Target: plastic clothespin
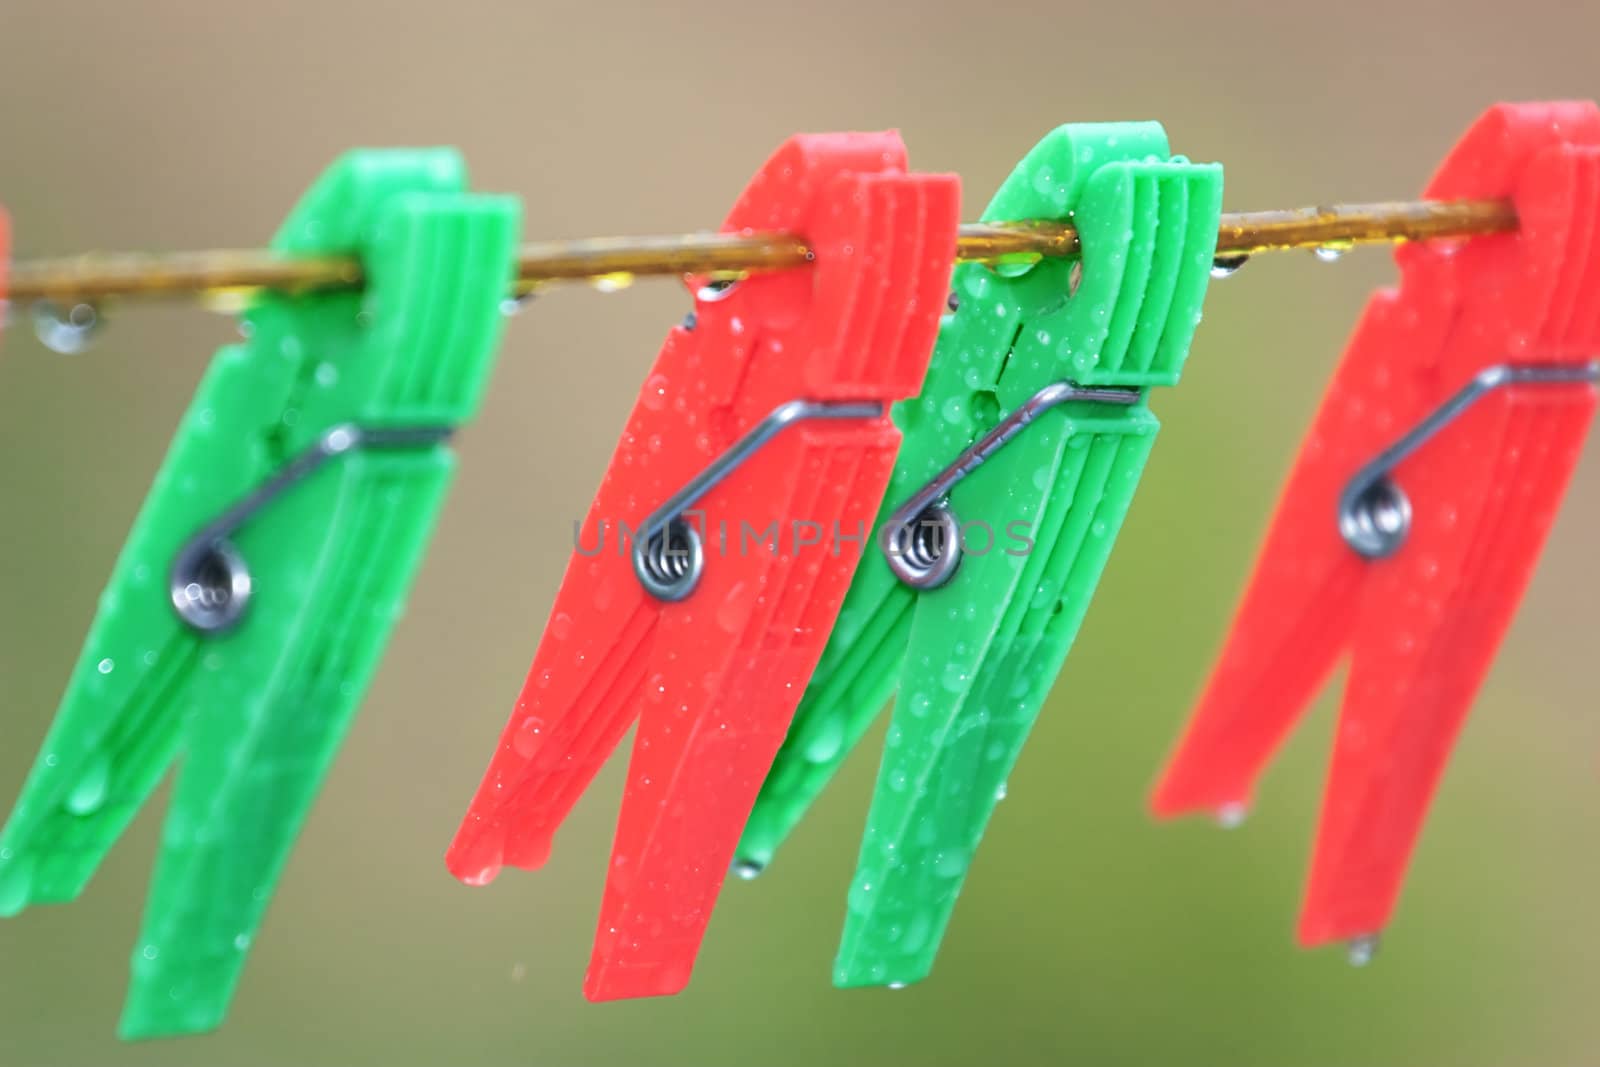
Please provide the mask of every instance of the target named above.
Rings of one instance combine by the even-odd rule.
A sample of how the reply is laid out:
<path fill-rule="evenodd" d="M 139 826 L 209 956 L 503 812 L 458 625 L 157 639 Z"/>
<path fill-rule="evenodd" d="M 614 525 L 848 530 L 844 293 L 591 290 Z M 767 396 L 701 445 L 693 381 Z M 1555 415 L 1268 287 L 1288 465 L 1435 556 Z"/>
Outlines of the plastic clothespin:
<path fill-rule="evenodd" d="M 294 255 L 357 254 L 368 281 L 363 293 L 263 297 L 244 317 L 245 343 L 220 349 L 186 414 L 115 569 L 58 713 L 0 841 L 0 914 L 75 897 L 177 755 L 184 758 L 168 816 L 120 1030 L 126 1038 L 204 1031 L 220 1022 L 277 878 L 398 616 L 454 467 L 447 436 L 476 411 L 491 367 L 521 214 L 515 199 L 465 194 L 465 167 L 453 150 L 353 151 L 322 176 L 281 229 L 272 247 Z"/>
<path fill-rule="evenodd" d="M 1447 754 L 1516 608 L 1573 469 L 1594 409 L 1600 362 L 1600 113 L 1591 102 L 1494 106 L 1452 151 L 1426 192 L 1428 198 L 1513 198 L 1521 222 L 1517 234 L 1398 247 L 1399 287 L 1377 291 L 1368 304 L 1298 457 L 1230 634 L 1185 736 L 1155 791 L 1153 806 L 1162 816 L 1198 810 L 1242 816 L 1261 768 L 1347 651 L 1351 660 L 1299 934 L 1303 945 L 1348 939 L 1354 962 L 1368 958 L 1393 909 L 1409 855 Z"/>
<path fill-rule="evenodd" d="M 889 402 L 912 395 L 922 382 L 946 294 L 959 210 L 958 178 L 906 172 L 905 149 L 895 132 L 793 137 L 757 173 L 723 227 L 803 233 L 816 258 L 810 270 L 752 275 L 729 286 L 701 285 L 691 319 L 670 332 L 632 414 L 584 525 L 520 699 L 447 858 L 452 873 L 471 884 L 487 883 L 506 864 L 533 869 L 545 862 L 557 826 L 635 718 L 640 719 L 584 994 L 596 1000 L 675 993 L 685 985 L 744 821 L 822 648 L 867 539 L 866 524 L 883 496 L 901 437 L 888 417 Z"/>
<path fill-rule="evenodd" d="M 837 626 L 747 827 L 738 858 L 752 872 L 763 867 L 891 695 L 898 692 L 834 973 L 839 986 L 902 984 L 926 977 L 975 849 L 1033 721 L 1067 654 L 1132 497 L 1159 424 L 1147 408 L 1147 387 L 1175 384 L 1200 315 L 1215 248 L 1223 179 L 1220 167 L 1169 158 L 1165 133 L 1157 123 L 1061 126 L 1042 141 L 1018 166 L 988 207 L 986 219 L 1073 218 L 1082 239 L 1082 259 L 1009 267 L 961 266 L 925 389 L 896 413 L 907 439 L 879 520 L 884 551 L 861 565 Z"/>

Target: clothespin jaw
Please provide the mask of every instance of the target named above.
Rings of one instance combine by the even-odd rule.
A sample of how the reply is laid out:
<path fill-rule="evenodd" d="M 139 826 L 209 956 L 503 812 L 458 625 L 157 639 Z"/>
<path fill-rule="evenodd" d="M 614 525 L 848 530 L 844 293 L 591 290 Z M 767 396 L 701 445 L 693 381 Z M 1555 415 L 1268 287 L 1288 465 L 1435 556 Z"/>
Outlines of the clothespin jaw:
<path fill-rule="evenodd" d="M 816 262 L 807 270 L 752 275 L 730 286 L 698 285 L 692 319 L 670 332 L 632 413 L 579 537 L 524 689 L 446 861 L 458 878 L 481 885 L 507 864 L 536 868 L 546 859 L 556 828 L 635 718 L 639 721 L 585 992 L 592 1000 L 674 993 L 685 985 L 746 815 L 829 632 L 866 538 L 865 525 L 882 496 L 900 439 L 887 408 L 920 385 L 948 283 L 960 192 L 955 177 L 908 173 L 898 134 L 803 135 L 788 142 L 754 178 L 724 225 L 725 232 L 776 229 L 803 234 Z"/>
<path fill-rule="evenodd" d="M 1600 240 L 1600 111 L 1588 102 L 1496 106 L 1483 115 L 1452 152 L 1426 191 L 1428 197 L 1511 197 L 1521 222 L 1517 234 L 1400 247 L 1400 285 L 1377 292 L 1367 305 L 1296 461 L 1230 633 L 1185 734 L 1153 793 L 1156 813 L 1244 812 L 1261 769 L 1343 656 L 1351 660 L 1298 937 L 1304 945 L 1349 940 L 1354 959 L 1365 959 L 1392 914 L 1409 856 L 1452 744 L 1514 613 L 1577 460 L 1595 406 L 1600 350 Z"/>
<path fill-rule="evenodd" d="M 185 758 L 166 823 L 122 1025 L 126 1038 L 193 1032 L 219 1024 L 276 880 L 397 619 L 453 467 L 447 434 L 475 412 L 491 363 L 521 213 L 516 200 L 465 194 L 465 168 L 452 150 L 353 152 L 334 165 L 310 191 L 272 243 L 280 253 L 359 255 L 368 283 L 362 294 L 267 295 L 245 315 L 245 343 L 220 349 L 182 423 L 116 566 L 57 715 L 0 841 L 0 913 L 74 898 L 180 751 Z"/>
<path fill-rule="evenodd" d="M 1059 261 L 1007 267 L 961 266 L 926 387 L 896 413 L 907 439 L 878 524 L 891 531 L 910 517 L 937 527 L 941 510 L 966 522 L 946 535 L 957 562 L 942 580 L 919 585 L 905 573 L 944 554 L 931 544 L 873 555 L 860 568 L 839 622 L 745 832 L 739 859 L 751 873 L 763 867 L 891 694 L 899 690 L 856 876 L 834 981 L 841 985 L 904 984 L 926 976 L 975 848 L 1033 720 L 1066 655 L 1132 496 L 1157 428 L 1142 389 L 1176 382 L 1199 316 L 1215 245 L 1221 194 L 1221 169 L 1171 159 L 1159 124 L 1060 127 L 1030 152 L 997 194 L 985 218 L 1074 218 L 1083 245 L 1082 263 Z"/>

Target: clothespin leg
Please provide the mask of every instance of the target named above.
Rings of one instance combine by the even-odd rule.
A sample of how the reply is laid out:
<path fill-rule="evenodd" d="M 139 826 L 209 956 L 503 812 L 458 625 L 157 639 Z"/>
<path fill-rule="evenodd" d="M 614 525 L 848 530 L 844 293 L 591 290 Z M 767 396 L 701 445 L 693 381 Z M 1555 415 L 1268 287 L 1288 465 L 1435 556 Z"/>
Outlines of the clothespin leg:
<path fill-rule="evenodd" d="M 123 592 L 104 598 L 41 750 L 0 836 L 0 916 L 16 914 L 31 904 L 65 902 L 75 899 L 170 767 L 192 712 L 191 681 L 203 667 L 204 650 L 176 618 L 164 589 L 172 550 L 154 503 L 182 472 L 190 472 L 192 497 L 205 498 L 209 476 L 224 482 L 235 476 L 244 460 L 205 433 L 181 432 L 175 440 L 107 588 Z M 273 399 L 241 348 L 224 349 L 208 370 L 185 419 L 184 431 L 196 430 L 202 416 L 211 425 L 232 426 L 258 424 Z M 201 506 L 190 510 L 180 529 L 195 529 L 210 517 Z"/>
<path fill-rule="evenodd" d="M 743 832 L 736 855 L 735 868 L 748 878 L 764 869 L 892 697 L 911 624 L 914 595 L 892 575 L 874 544 L 868 544 L 826 650 L 820 661 Z M 898 499 L 892 489 L 873 529 L 879 529 Z"/>
<path fill-rule="evenodd" d="M 1451 749 L 1526 588 L 1556 513 L 1547 502 L 1560 500 L 1579 459 L 1596 404 L 1593 386 L 1578 384 L 1488 397 L 1429 446 L 1437 451 L 1433 477 L 1410 479 L 1417 537 L 1432 546 L 1430 552 L 1405 554 L 1387 563 L 1365 592 L 1326 790 L 1299 933 L 1303 945 L 1339 940 L 1360 944 L 1384 930 L 1399 894 L 1408 862 Z M 1429 535 L 1457 525 L 1478 531 L 1472 539 Z M 1483 514 L 1463 513 L 1463 500 L 1476 502 Z"/>
<path fill-rule="evenodd" d="M 932 611 L 918 618 L 911 641 L 919 656 L 906 663 L 855 877 L 834 979 L 839 986 L 901 984 L 922 980 L 931 967 L 973 855 L 1085 611 L 1154 438 L 1154 421 L 1146 414 L 1133 424 L 1144 432 L 1125 436 L 1112 432 L 1075 438 L 1071 430 L 1036 427 L 1038 434 L 1059 433 L 1057 485 L 1032 528 L 1045 550 L 1022 556 L 996 551 L 962 560 L 982 589 L 999 589 L 1008 570 L 1015 593 L 992 602 L 1002 611 L 989 646 L 978 646 Z M 970 479 L 970 491 L 997 499 L 1022 495 L 998 487 L 1001 474 L 1031 486 L 1035 468 L 1004 471 L 998 463 Z M 943 730 L 931 731 L 921 721 L 933 709 L 951 709 Z M 1061 561 L 1071 561 L 1065 585 L 1053 589 L 1048 575 L 1062 573 Z"/>
<path fill-rule="evenodd" d="M 1248 811 L 1255 781 L 1306 707 L 1328 680 L 1355 631 L 1359 602 L 1346 592 L 1360 584 L 1367 563 L 1342 542 L 1331 506 L 1314 506 L 1337 500 L 1349 475 L 1368 459 L 1368 448 L 1351 428 L 1393 417 L 1358 405 L 1326 404 L 1310 428 L 1259 553 L 1257 567 L 1241 601 L 1225 645 L 1186 730 L 1152 794 L 1152 809 L 1162 817 L 1201 811 L 1233 824 Z M 1347 355 L 1327 392 L 1331 396 L 1357 394 L 1376 381 L 1389 382 L 1388 352 L 1437 350 L 1450 319 L 1446 314 L 1417 315 L 1399 304 L 1397 292 L 1385 289 L 1372 297 L 1348 346 Z M 1409 402 L 1403 377 L 1389 387 L 1394 407 L 1403 409 Z"/>

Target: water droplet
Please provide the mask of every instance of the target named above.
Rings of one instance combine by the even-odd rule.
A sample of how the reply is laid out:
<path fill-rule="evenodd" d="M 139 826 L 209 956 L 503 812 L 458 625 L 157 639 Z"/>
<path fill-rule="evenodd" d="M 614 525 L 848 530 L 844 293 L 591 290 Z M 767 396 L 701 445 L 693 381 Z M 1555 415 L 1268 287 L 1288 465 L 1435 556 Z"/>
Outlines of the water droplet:
<path fill-rule="evenodd" d="M 93 304 L 77 303 L 64 312 L 58 305 L 48 301 L 38 301 L 33 304 L 32 311 L 35 333 L 39 341 L 52 351 L 65 355 L 78 355 L 90 347 L 102 323 L 100 313 Z"/>
<path fill-rule="evenodd" d="M 696 298 L 701 301 L 709 303 L 724 299 L 737 288 L 737 278 L 722 278 L 711 280 L 697 291 Z"/>
<path fill-rule="evenodd" d="M 738 581 L 729 591 L 727 596 L 715 611 L 715 619 L 719 627 L 727 633 L 734 634 L 739 632 L 748 616 L 751 609 L 750 597 L 746 582 Z"/>
<path fill-rule="evenodd" d="M 828 762 L 838 755 L 843 746 L 845 731 L 843 718 L 837 716 L 827 716 L 806 732 L 803 750 L 806 760 L 815 763 Z"/>
<path fill-rule="evenodd" d="M 499 308 L 501 314 L 506 317 L 514 317 L 519 314 L 535 299 L 536 292 L 530 291 L 525 293 L 504 298 L 500 303 Z"/>
<path fill-rule="evenodd" d="M 665 375 L 654 374 L 646 382 L 641 395 L 641 402 L 646 409 L 653 410 L 660 410 L 665 407 L 669 380 Z"/>
<path fill-rule="evenodd" d="M 903 981 L 895 981 L 888 983 L 887 988 L 891 990 L 901 990 L 907 988 L 907 983 Z"/>
<path fill-rule="evenodd" d="M 251 942 L 251 939 L 248 933 L 240 932 L 233 940 L 233 944 L 236 950 L 241 951 L 247 950 Z"/>
<path fill-rule="evenodd" d="M 1351 938 L 1347 946 L 1347 960 L 1352 967 L 1365 967 L 1374 960 L 1380 946 L 1380 934 L 1374 933 Z"/>
<path fill-rule="evenodd" d="M 764 868 L 761 864 L 748 860 L 738 860 L 734 864 L 732 869 L 734 874 L 742 880 L 753 880 L 761 874 Z"/>
<path fill-rule="evenodd" d="M 108 759 L 100 759 L 90 766 L 67 797 L 65 806 L 70 813 L 80 816 L 92 814 L 103 806 L 108 793 L 111 764 Z"/>
<path fill-rule="evenodd" d="M 315 371 L 315 379 L 317 384 L 326 388 L 334 386 L 339 380 L 339 370 L 333 363 L 324 361 L 319 363 Z"/>
<path fill-rule="evenodd" d="M 1215 257 L 1209 275 L 1214 279 L 1223 279 L 1231 276 L 1244 266 L 1250 258 L 1248 254 L 1226 254 Z"/>
<path fill-rule="evenodd" d="M 1313 249 L 1313 253 L 1319 261 L 1330 263 L 1335 262 L 1342 258 L 1354 245 L 1349 242 L 1329 242 Z"/>
<path fill-rule="evenodd" d="M 964 850 L 954 849 L 939 852 L 935 858 L 933 868 L 936 875 L 946 878 L 958 877 L 963 874 L 967 866 L 967 858 Z"/>
<path fill-rule="evenodd" d="M 147 945 L 143 947 L 141 954 L 145 960 L 154 960 L 158 958 L 159 954 L 159 949 L 154 945 Z"/>
<path fill-rule="evenodd" d="M 629 272 L 616 272 L 595 277 L 591 282 L 592 287 L 599 292 L 608 293 L 618 292 L 629 288 L 634 282 L 634 275 Z"/>
<path fill-rule="evenodd" d="M 871 905 L 871 894 L 873 887 L 870 874 L 864 874 L 851 885 L 847 895 L 847 905 L 850 910 L 859 914 L 869 912 Z"/>
<path fill-rule="evenodd" d="M 944 688 L 952 692 L 959 692 L 965 687 L 970 675 L 965 665 L 960 663 L 952 662 L 946 664 L 941 675 L 941 682 Z"/>
<path fill-rule="evenodd" d="M 1246 804 L 1237 801 L 1224 804 L 1218 808 L 1215 814 L 1215 818 L 1218 826 L 1224 829 L 1235 829 L 1242 825 L 1248 816 L 1248 808 Z"/>
<path fill-rule="evenodd" d="M 955 312 L 959 310 L 960 302 L 960 295 L 952 289 L 947 296 L 946 305 L 950 312 Z"/>
<path fill-rule="evenodd" d="M 98 670 L 100 674 L 105 675 L 109 674 L 114 670 L 115 664 L 114 660 L 110 658 L 105 658 L 98 662 Z"/>
<path fill-rule="evenodd" d="M 538 750 L 542 737 L 544 722 L 540 717 L 531 715 L 521 721 L 512 739 L 512 749 L 525 758 L 532 758 Z"/>

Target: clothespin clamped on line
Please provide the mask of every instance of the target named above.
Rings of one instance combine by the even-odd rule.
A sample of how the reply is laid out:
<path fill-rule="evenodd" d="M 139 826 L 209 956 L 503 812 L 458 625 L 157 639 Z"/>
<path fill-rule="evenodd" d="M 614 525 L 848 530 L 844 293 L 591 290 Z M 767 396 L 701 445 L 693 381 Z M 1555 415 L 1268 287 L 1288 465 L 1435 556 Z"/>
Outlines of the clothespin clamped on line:
<path fill-rule="evenodd" d="M 1147 388 L 1176 383 L 1200 315 L 1217 240 L 1222 168 L 1171 157 L 1159 123 L 1062 126 L 1032 150 L 997 193 L 984 218 L 1072 218 L 1081 238 L 1082 258 L 1011 267 L 961 266 L 924 391 L 896 413 L 907 438 L 879 519 L 884 551 L 862 563 L 830 641 L 745 831 L 738 857 L 748 874 L 762 868 L 891 695 L 899 690 L 849 904 L 834 980 L 840 986 L 905 984 L 927 976 L 972 856 L 1025 738 L 1067 654 L 1131 500 L 1159 425 L 1147 406 Z"/>
<path fill-rule="evenodd" d="M 513 198 L 467 194 L 464 164 L 452 150 L 351 152 L 322 176 L 281 229 L 272 246 L 290 255 L 359 254 L 367 280 L 365 292 L 263 297 L 245 316 L 246 342 L 219 351 L 185 417 L 115 569 L 52 728 L 0 840 L 0 914 L 75 897 L 180 751 L 184 762 L 171 803 L 121 1026 L 125 1038 L 204 1031 L 220 1022 L 282 866 L 378 661 L 418 565 L 454 466 L 447 438 L 477 410 L 491 367 L 521 216 Z"/>
<path fill-rule="evenodd" d="M 809 269 L 752 275 L 729 285 L 701 284 L 692 317 L 669 333 L 586 519 L 520 699 L 447 858 L 452 873 L 473 885 L 490 881 L 506 863 L 531 869 L 544 863 L 556 828 L 635 718 L 639 720 L 585 993 L 596 1000 L 675 993 L 685 985 L 744 821 L 830 630 L 868 536 L 865 527 L 883 495 L 901 437 L 887 416 L 890 402 L 913 395 L 924 375 L 946 295 L 960 208 L 956 176 L 909 173 L 898 134 L 801 135 L 787 142 L 751 181 L 723 228 L 804 234 L 816 260 Z"/>
<path fill-rule="evenodd" d="M 1427 198 L 1511 197 L 1521 222 L 1517 233 L 1398 247 L 1399 287 L 1378 291 L 1369 302 L 1299 455 L 1223 651 L 1182 741 L 1154 792 L 1153 807 L 1162 816 L 1197 811 L 1242 815 L 1262 767 L 1347 651 L 1351 661 L 1299 932 L 1303 945 L 1345 939 L 1356 963 L 1369 958 L 1395 904 L 1408 858 L 1451 746 L 1522 595 L 1576 463 L 1595 408 L 1600 344 L 1600 110 L 1588 102 L 1494 106 L 1453 150 L 1426 191 Z"/>

